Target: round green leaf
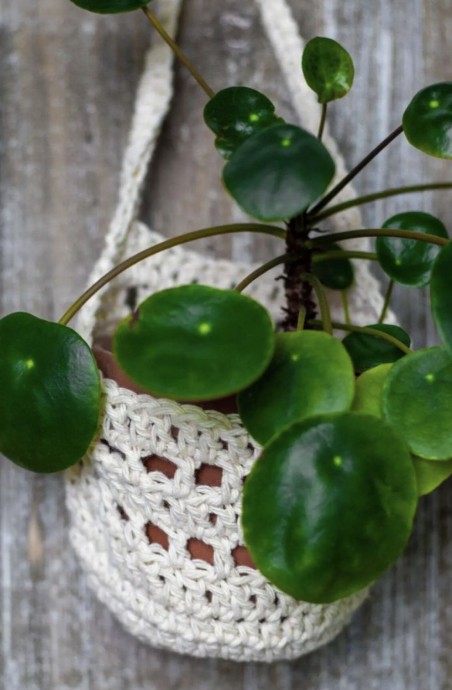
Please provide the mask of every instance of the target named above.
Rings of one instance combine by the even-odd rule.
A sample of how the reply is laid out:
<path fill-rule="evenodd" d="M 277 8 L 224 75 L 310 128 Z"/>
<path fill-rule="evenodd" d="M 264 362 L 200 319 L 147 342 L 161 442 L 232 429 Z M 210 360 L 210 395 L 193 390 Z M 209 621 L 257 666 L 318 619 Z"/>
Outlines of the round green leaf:
<path fill-rule="evenodd" d="M 268 128 L 251 136 L 237 148 L 224 169 L 224 182 L 231 195 L 246 212 L 259 219 L 267 221 L 282 220 L 294 217 L 306 209 L 311 203 L 325 192 L 334 174 L 335 166 L 330 154 L 318 139 L 304 130 L 293 125 L 279 124 Z"/>
<path fill-rule="evenodd" d="M 352 286 L 354 279 L 354 273 L 353 266 L 350 260 L 346 258 L 341 258 L 337 259 L 329 259 L 318 261 L 313 261 L 312 266 L 312 272 L 320 281 L 325 286 L 334 290 L 346 290 Z M 325 248 L 326 252 L 333 250 L 342 250 L 342 247 L 334 243 Z"/>
<path fill-rule="evenodd" d="M 420 287 L 427 285 L 430 280 L 431 272 L 434 261 L 441 249 L 438 245 L 417 240 L 394 237 L 378 237 L 376 241 L 376 250 L 380 264 L 384 271 L 394 280 L 405 285 Z M 407 230 L 448 238 L 447 230 L 441 221 L 428 213 L 420 212 L 404 212 L 389 218 L 382 227 L 388 229 Z"/>
<path fill-rule="evenodd" d="M 72 0 L 72 2 L 83 9 L 96 13 L 104 14 L 119 13 L 132 11 L 148 5 L 150 0 Z"/>
<path fill-rule="evenodd" d="M 414 456 L 413 461 L 418 488 L 418 495 L 421 496 L 429 494 L 437 488 L 452 475 L 452 459 L 439 462 L 427 460 Z"/>
<path fill-rule="evenodd" d="M 306 44 L 302 57 L 302 69 L 306 82 L 317 95 L 319 102 L 323 104 L 344 97 L 352 86 L 354 78 L 354 66 L 350 54 L 338 43 L 330 38 L 320 37 L 315 37 Z"/>
<path fill-rule="evenodd" d="M 54 472 L 63 470 L 75 463 L 85 454 L 97 430 L 100 411 L 100 397 L 101 393 L 99 372 L 90 348 L 76 332 L 66 326 L 42 320 L 30 314 L 18 312 L 0 319 L 0 451 L 16 464 L 35 472 Z"/>
<path fill-rule="evenodd" d="M 251 135 L 266 128 L 283 121 L 275 113 L 275 108 L 272 102 L 263 94 L 248 87 L 237 86 L 224 89 L 216 93 L 206 106 L 204 110 L 204 119 L 207 125 L 217 136 L 215 143 L 217 149 L 224 158 L 229 159 L 233 152 Z"/>
<path fill-rule="evenodd" d="M 263 371 L 270 362 L 274 348 L 273 324 L 268 313 L 258 302 L 237 292 L 198 285 L 190 285 L 169 289 L 153 294 L 139 306 L 137 311 L 119 324 L 114 337 L 114 352 L 119 364 L 132 380 L 154 394 L 181 400 L 209 400 L 229 395 L 251 384 Z"/>
<path fill-rule="evenodd" d="M 395 362 L 406 354 L 396 345 L 380 337 L 369 334 L 356 331 L 348 334 L 342 341 L 352 360 L 356 371 L 361 372 L 385 363 Z M 372 324 L 366 327 L 388 334 L 399 340 L 404 344 L 409 347 L 411 342 L 408 334 L 401 328 L 397 326 L 388 324 Z"/>
<path fill-rule="evenodd" d="M 412 145 L 427 154 L 437 157 L 448 159 L 452 158 L 452 81 L 430 85 L 416 94 L 405 111 L 403 117 L 403 125 L 405 136 Z"/>
<path fill-rule="evenodd" d="M 405 357 L 394 364 L 388 376 L 383 389 L 383 415 L 406 441 L 414 454 L 426 459 L 443 460 L 450 458 L 452 453 L 452 359 L 448 352 L 438 347 L 434 347 L 418 351 Z"/>
<path fill-rule="evenodd" d="M 342 414 L 317 417 L 295 423 L 276 436 L 265 449 L 245 482 L 242 521 L 245 541 L 259 570 L 278 588 L 297 599 L 315 603 L 327 603 L 347 596 L 371 583 L 400 555 L 410 534 L 417 503 L 417 489 L 412 460 L 404 442 L 388 424 L 369 415 L 348 412 Z"/>
<path fill-rule="evenodd" d="M 382 417 L 382 400 L 383 386 L 389 372 L 393 364 L 381 364 L 366 371 L 357 378 L 355 386 L 355 396 L 352 405 L 353 411 L 372 415 L 378 417 Z"/>
<path fill-rule="evenodd" d="M 432 315 L 442 341 L 448 350 L 452 353 L 452 242 L 442 248 L 435 261 L 432 270 L 430 284 L 430 294 Z"/>
<path fill-rule="evenodd" d="M 272 361 L 262 376 L 250 387 L 240 393 L 238 397 L 239 410 L 243 423 L 251 434 L 259 443 L 264 444 L 274 435 L 293 422 L 315 415 L 332 412 L 340 412 L 349 409 L 354 396 L 354 375 L 352 363 L 340 341 L 324 332 L 308 331 L 277 333 L 275 351 Z"/>

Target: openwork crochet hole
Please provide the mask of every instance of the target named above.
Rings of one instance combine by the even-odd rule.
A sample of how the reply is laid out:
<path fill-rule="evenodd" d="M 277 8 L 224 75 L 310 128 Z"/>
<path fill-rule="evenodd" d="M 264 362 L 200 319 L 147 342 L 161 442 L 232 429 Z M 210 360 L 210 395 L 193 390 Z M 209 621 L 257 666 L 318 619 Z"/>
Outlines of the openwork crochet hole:
<path fill-rule="evenodd" d="M 145 531 L 148 539 L 151 544 L 156 543 L 160 545 L 163 549 L 168 550 L 169 546 L 169 540 L 168 536 L 162 529 L 150 522 L 145 525 Z"/>
<path fill-rule="evenodd" d="M 220 487 L 222 483 L 223 470 L 220 467 L 203 463 L 198 469 L 195 473 L 195 481 L 197 485 L 216 486 Z"/>
<path fill-rule="evenodd" d="M 121 505 L 117 505 L 117 509 L 121 519 L 125 521 L 129 521 L 129 516 Z"/>
<path fill-rule="evenodd" d="M 187 549 L 192 559 L 198 559 L 203 560 L 211 565 L 215 564 L 214 563 L 214 550 L 212 546 L 200 540 L 194 538 L 190 538 L 187 542 Z"/>
<path fill-rule="evenodd" d="M 143 464 L 148 472 L 159 472 L 163 473 L 166 477 L 170 479 L 174 478 L 177 468 L 175 464 L 166 458 L 153 454 L 142 459 Z"/>
<path fill-rule="evenodd" d="M 256 569 L 256 567 L 246 547 L 241 545 L 239 545 L 232 550 L 231 554 L 234 560 L 235 565 L 240 566 L 246 566 L 251 568 Z"/>

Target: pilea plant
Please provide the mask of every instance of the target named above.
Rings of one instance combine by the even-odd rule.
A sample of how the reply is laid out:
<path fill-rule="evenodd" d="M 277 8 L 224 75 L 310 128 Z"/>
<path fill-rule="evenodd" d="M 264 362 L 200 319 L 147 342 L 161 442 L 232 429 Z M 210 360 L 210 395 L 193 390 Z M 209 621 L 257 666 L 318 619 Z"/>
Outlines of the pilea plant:
<path fill-rule="evenodd" d="M 330 38 L 313 38 L 304 49 L 301 66 L 306 81 L 318 96 L 321 114 L 317 136 L 278 117 L 274 104 L 263 94 L 242 85 L 214 92 L 166 33 L 144 0 L 76 0 L 77 5 L 92 12 L 111 13 L 141 9 L 193 74 L 208 97 L 203 118 L 215 135 L 215 146 L 226 162 L 222 176 L 226 189 L 255 222 L 203 229 L 165 241 L 124 261 L 85 292 L 55 324 L 26 313 L 14 313 L 0 319 L 0 450 L 16 464 L 36 472 L 60 471 L 79 461 L 96 438 L 102 417 L 102 384 L 92 349 L 67 324 L 93 294 L 127 268 L 170 247 L 208 236 L 242 232 L 266 233 L 282 240 L 282 252 L 253 272 L 232 291 L 201 285 L 189 285 L 155 292 L 119 324 L 114 335 L 113 353 L 123 371 L 150 394 L 185 401 L 210 401 L 235 394 L 242 422 L 263 449 L 244 485 L 242 525 L 246 544 L 258 569 L 276 586 L 298 599 L 316 603 L 337 600 L 370 584 L 402 553 L 410 534 L 419 496 L 432 491 L 452 473 L 452 246 L 443 223 L 429 214 L 411 210 L 386 219 L 381 228 L 331 233 L 323 222 L 345 208 L 398 194 L 452 186 L 447 182 L 386 190 L 334 205 L 334 198 L 375 156 L 402 133 L 411 144 L 429 155 L 452 159 L 452 82 L 435 84 L 420 91 L 407 106 L 401 124 L 339 183 L 330 188 L 335 170 L 333 159 L 321 141 L 329 102 L 345 96 L 353 84 L 354 66 L 347 51 Z M 384 321 L 394 282 L 417 288 L 430 285 L 432 314 L 443 345 L 412 352 L 407 332 Z M 362 327 L 354 325 L 346 303 L 347 291 L 355 281 L 351 259 L 376 260 L 389 277 L 389 286 L 379 323 Z M 282 265 L 287 302 L 279 322 L 274 324 L 265 307 L 242 293 L 248 284 L 276 265 Z M 345 323 L 332 322 L 326 288 L 343 292 Z M 376 237 L 375 252 L 347 251 L 347 239 Z"/>

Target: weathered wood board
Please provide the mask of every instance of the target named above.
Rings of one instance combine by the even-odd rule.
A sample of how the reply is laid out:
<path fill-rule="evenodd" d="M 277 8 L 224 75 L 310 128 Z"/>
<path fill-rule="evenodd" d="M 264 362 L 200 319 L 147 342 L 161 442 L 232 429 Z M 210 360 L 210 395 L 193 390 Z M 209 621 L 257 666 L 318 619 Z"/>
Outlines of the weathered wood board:
<path fill-rule="evenodd" d="M 230 688 L 296 690 L 449 690 L 452 686 L 452 594 L 452 516 L 450 484 L 422 502 L 413 536 L 405 556 L 379 583 L 346 632 L 326 648 L 298 661 L 267 666 L 191 659 L 147 648 L 125 633 L 102 605 L 94 600 L 68 543 L 63 478 L 33 476 L 3 461 L 0 466 L 0 685 L 4 690 L 150 690 Z M 85 284 L 115 205 L 121 156 L 126 141 L 134 93 L 151 32 L 141 13 L 104 18 L 84 13 L 66 0 L 0 0 L 0 314 L 25 309 L 45 317 L 58 317 Z M 417 89 L 430 82 L 450 79 L 451 0 L 350 0 L 346 2 L 290 0 L 304 37 L 327 34 L 345 43 L 357 63 L 356 85 L 348 99 L 331 107 L 330 125 L 350 166 L 398 124 L 405 105 Z M 219 178 L 220 162 L 200 118 L 205 96 L 179 66 L 176 78 L 177 93 L 151 169 L 142 216 L 165 236 L 236 218 L 234 207 L 223 195 Z M 236 81 L 267 89 L 289 114 L 290 105 L 253 2 L 186 0 L 180 30 L 180 43 L 215 89 Z M 452 178 L 450 164 L 424 158 L 399 140 L 364 172 L 358 186 L 362 193 L 392 185 Z M 451 195 L 428 194 L 376 204 L 363 210 L 369 227 L 407 206 L 432 211 L 451 224 Z M 436 340 L 423 299 L 416 293 L 397 291 L 395 306 L 401 322 L 414 334 L 417 346 Z M 202 245 L 205 252 L 234 257 L 269 256 L 270 242 L 246 238 L 209 241 Z"/>

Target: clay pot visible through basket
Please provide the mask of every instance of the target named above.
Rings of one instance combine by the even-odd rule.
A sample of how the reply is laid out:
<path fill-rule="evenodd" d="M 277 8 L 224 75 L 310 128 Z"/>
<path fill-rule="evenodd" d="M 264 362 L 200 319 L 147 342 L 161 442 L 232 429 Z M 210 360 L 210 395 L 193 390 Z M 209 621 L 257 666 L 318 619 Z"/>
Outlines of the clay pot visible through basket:
<path fill-rule="evenodd" d="M 146 391 L 133 382 L 120 368 L 108 346 L 111 346 L 111 341 L 104 339 L 105 348 L 102 344 L 94 344 L 93 351 L 98 366 L 104 377 L 114 380 L 120 386 L 138 394 L 145 394 Z M 225 398 L 204 402 L 193 403 L 204 409 L 214 410 L 226 414 L 238 412 L 235 394 Z M 199 540 L 190 540 L 187 547 L 191 557 L 213 564 L 213 556 L 211 546 Z M 159 471 L 171 478 L 174 474 L 173 465 L 168 459 L 153 455 L 143 461 L 148 471 Z M 206 464 L 198 474 L 197 479 L 199 484 L 207 486 L 217 486 L 219 479 L 218 468 Z M 234 549 L 233 555 L 235 564 L 239 566 L 256 567 L 248 551 L 245 546 L 239 546 Z M 168 549 L 168 541 L 164 532 L 157 526 L 152 525 L 147 527 L 147 533 L 149 540 L 159 544 L 164 548 Z"/>

